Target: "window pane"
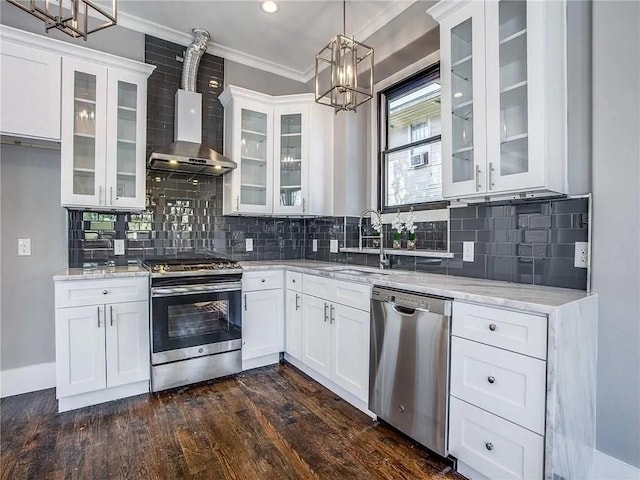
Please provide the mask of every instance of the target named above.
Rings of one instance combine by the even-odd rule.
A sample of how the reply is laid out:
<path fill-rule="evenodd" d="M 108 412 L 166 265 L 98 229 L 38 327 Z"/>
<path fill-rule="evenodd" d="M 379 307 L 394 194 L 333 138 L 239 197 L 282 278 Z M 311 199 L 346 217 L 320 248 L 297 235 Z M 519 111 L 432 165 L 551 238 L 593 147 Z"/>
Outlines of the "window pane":
<path fill-rule="evenodd" d="M 424 82 L 397 95 L 390 95 L 387 99 L 387 149 L 389 149 L 408 144 L 415 141 L 432 137 L 441 134 L 440 103 L 440 85 L 438 81 L 432 81 L 428 83 Z"/>
<path fill-rule="evenodd" d="M 389 154 L 384 154 L 386 184 L 385 189 L 386 196 L 384 205 L 390 207 L 409 204 L 438 201 L 442 201 L 441 169 L 442 165 L 441 150 L 441 142 L 438 141 L 430 144 L 402 150 Z"/>

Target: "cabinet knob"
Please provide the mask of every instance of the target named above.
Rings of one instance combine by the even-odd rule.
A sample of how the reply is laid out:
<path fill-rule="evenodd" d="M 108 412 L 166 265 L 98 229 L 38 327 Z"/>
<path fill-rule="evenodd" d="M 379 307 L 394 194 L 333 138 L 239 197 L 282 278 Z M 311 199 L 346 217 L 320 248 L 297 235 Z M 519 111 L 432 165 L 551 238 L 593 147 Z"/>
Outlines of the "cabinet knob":
<path fill-rule="evenodd" d="M 487 442 L 485 445 L 486 449 L 490 451 L 493 450 L 494 446 L 491 442 Z"/>
<path fill-rule="evenodd" d="M 493 324 L 493 323 L 489 325 L 489 329 L 492 331 L 495 331 L 497 328 L 496 324 Z"/>
<path fill-rule="evenodd" d="M 295 279 L 292 279 L 292 283 L 295 283 Z"/>
<path fill-rule="evenodd" d="M 107 291 L 106 289 L 102 291 L 102 294 L 106 295 L 107 293 L 108 295 L 108 289 Z"/>
<path fill-rule="evenodd" d="M 491 376 L 490 375 L 487 379 L 490 384 L 493 384 L 495 381 L 495 377 Z"/>
<path fill-rule="evenodd" d="M 261 279 L 261 281 L 263 284 L 266 280 L 265 279 Z"/>

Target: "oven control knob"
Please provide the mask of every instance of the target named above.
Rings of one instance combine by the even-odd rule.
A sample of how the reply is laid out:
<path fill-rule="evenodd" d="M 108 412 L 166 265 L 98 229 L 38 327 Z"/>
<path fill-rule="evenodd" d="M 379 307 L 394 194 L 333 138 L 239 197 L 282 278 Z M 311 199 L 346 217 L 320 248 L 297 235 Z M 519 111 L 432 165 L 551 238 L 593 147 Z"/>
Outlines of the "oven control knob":
<path fill-rule="evenodd" d="M 203 348 L 199 348 L 198 351 L 198 353 L 203 353 Z"/>

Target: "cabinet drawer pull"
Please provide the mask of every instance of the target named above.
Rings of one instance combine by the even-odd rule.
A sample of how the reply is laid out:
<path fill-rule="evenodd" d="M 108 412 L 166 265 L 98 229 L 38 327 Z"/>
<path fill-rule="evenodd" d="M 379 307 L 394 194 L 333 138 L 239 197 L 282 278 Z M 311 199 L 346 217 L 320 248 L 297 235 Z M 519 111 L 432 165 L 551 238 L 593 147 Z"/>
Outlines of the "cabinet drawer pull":
<path fill-rule="evenodd" d="M 244 310 L 247 311 L 247 296 L 248 295 L 244 294 Z"/>
<path fill-rule="evenodd" d="M 110 305 L 110 326 L 113 326 L 113 307 L 114 306 Z"/>
<path fill-rule="evenodd" d="M 335 308 L 333 304 L 331 304 L 330 309 L 330 324 L 333 324 L 334 322 L 334 312 Z"/>
<path fill-rule="evenodd" d="M 236 199 L 236 211 L 239 211 L 239 196 L 237 196 Z"/>
<path fill-rule="evenodd" d="M 480 189 L 480 172 L 481 174 L 480 166 L 478 165 L 476 165 L 476 170 L 475 174 L 476 178 L 476 191 L 479 191 Z"/>
<path fill-rule="evenodd" d="M 300 297 L 298 296 L 300 295 L 296 294 L 295 303 L 295 310 L 298 311 L 300 307 L 299 302 Z"/>
<path fill-rule="evenodd" d="M 110 205 L 113 205 L 114 201 L 113 200 L 113 188 L 111 185 L 110 190 Z"/>
<path fill-rule="evenodd" d="M 328 319 L 327 309 L 328 305 L 327 303 L 324 303 L 324 322 L 326 323 Z"/>
<path fill-rule="evenodd" d="M 493 450 L 494 446 L 491 442 L 487 442 L 485 445 L 486 449 L 490 451 Z"/>
<path fill-rule="evenodd" d="M 493 323 L 489 325 L 489 329 L 492 331 L 496 331 L 497 327 L 495 323 L 494 325 Z"/>
<path fill-rule="evenodd" d="M 495 381 L 495 377 L 491 376 L 490 375 L 487 379 L 490 384 L 493 384 Z"/>
<path fill-rule="evenodd" d="M 99 186 L 99 193 L 98 204 L 101 205 L 102 205 L 102 186 Z"/>
<path fill-rule="evenodd" d="M 493 173 L 495 170 L 491 161 L 489 164 L 489 189 L 491 190 L 494 188 L 495 184 L 493 180 Z"/>
<path fill-rule="evenodd" d="M 99 329 L 101 325 L 100 318 L 100 312 L 101 310 L 99 306 L 97 308 L 97 326 Z"/>

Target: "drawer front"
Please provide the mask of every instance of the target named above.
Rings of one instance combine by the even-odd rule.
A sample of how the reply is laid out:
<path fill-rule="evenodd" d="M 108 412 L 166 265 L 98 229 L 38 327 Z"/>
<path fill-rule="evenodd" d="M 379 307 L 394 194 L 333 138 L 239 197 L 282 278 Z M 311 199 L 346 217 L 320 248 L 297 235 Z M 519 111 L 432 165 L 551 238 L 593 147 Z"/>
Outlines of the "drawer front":
<path fill-rule="evenodd" d="M 303 293 L 320 298 L 331 300 L 332 298 L 334 286 L 332 280 L 328 278 L 319 276 L 304 274 L 303 277 Z"/>
<path fill-rule="evenodd" d="M 284 280 L 284 275 L 282 270 L 278 270 L 274 271 L 270 271 L 252 272 L 244 273 L 242 279 L 242 288 L 244 292 L 283 288 Z"/>
<path fill-rule="evenodd" d="M 547 335 L 547 317 L 482 306 L 455 301 L 453 307 L 452 334 L 461 337 L 542 359 L 546 359 Z"/>
<path fill-rule="evenodd" d="M 371 286 L 357 283 L 355 283 L 335 280 L 333 293 L 331 300 L 337 303 L 369 312 L 370 311 L 371 293 Z"/>
<path fill-rule="evenodd" d="M 543 435 L 545 423 L 546 363 L 541 360 L 463 339 L 453 336 L 451 342 L 451 394 L 474 405 Z"/>
<path fill-rule="evenodd" d="M 294 272 L 286 271 L 286 285 L 288 289 L 298 292 L 302 292 L 302 274 L 298 272 Z"/>
<path fill-rule="evenodd" d="M 544 441 L 543 437 L 453 397 L 450 398 L 450 408 L 449 453 L 464 463 L 490 478 L 509 479 L 542 479 L 543 467 Z"/>
<path fill-rule="evenodd" d="M 149 283 L 147 277 L 133 277 L 125 278 L 98 280 L 60 281 L 55 283 L 55 294 L 56 308 L 81 306 L 140 301 L 149 301 Z"/>

